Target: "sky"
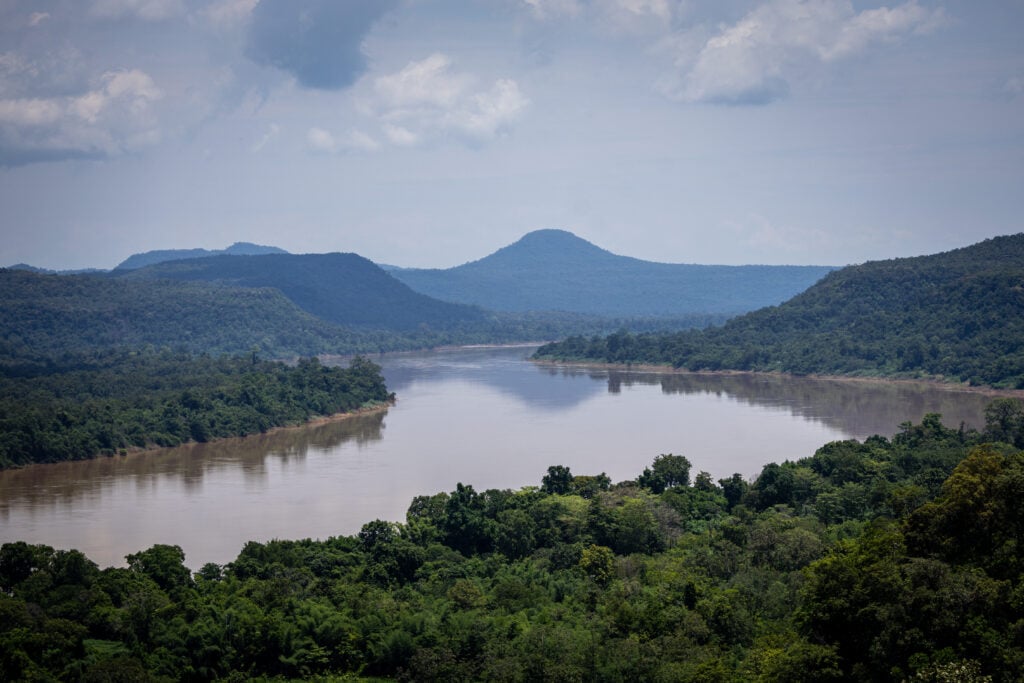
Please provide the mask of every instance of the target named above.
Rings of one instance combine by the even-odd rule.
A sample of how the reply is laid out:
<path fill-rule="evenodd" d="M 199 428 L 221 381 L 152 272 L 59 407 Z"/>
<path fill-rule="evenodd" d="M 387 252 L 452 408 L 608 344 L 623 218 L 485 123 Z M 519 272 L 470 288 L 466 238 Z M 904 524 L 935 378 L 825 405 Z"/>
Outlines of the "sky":
<path fill-rule="evenodd" d="M 615 253 L 670 263 L 838 265 L 933 253 L 1024 230 L 1024 0 L 467 0 L 0 0 L 0 265 L 24 263 L 52 269 L 111 268 L 133 253 L 168 248 L 223 248 L 238 240 L 273 245 L 295 253 L 355 252 L 382 264 L 446 268 L 482 257 L 535 229 L 563 228 Z"/>

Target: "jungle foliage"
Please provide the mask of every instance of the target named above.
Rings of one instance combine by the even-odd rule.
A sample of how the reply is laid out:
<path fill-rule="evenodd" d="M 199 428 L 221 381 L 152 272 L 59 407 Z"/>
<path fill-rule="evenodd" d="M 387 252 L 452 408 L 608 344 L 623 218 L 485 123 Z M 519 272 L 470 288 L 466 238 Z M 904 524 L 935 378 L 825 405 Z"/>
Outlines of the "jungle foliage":
<path fill-rule="evenodd" d="M 68 355 L 0 376 L 0 468 L 124 453 L 126 449 L 173 445 L 262 432 L 274 427 L 300 423 L 313 417 L 351 411 L 366 405 L 391 400 L 378 366 L 359 356 L 346 368 L 324 366 L 316 359 L 302 359 L 294 366 L 258 359 L 256 355 L 211 357 L 161 351 L 113 351 Z"/>
<path fill-rule="evenodd" d="M 691 370 L 721 370 L 778 371 L 791 373 L 943 378 L 947 380 L 1009 388 L 1024 388 L 1024 234 L 990 239 L 970 247 L 931 256 L 866 263 L 834 271 L 803 293 L 776 307 L 764 308 L 708 330 L 671 333 L 632 334 L 624 330 L 603 338 L 577 336 L 540 348 L 537 358 L 628 363 L 664 364 Z"/>
<path fill-rule="evenodd" d="M 891 437 L 828 443 L 807 459 L 768 464 L 752 483 L 737 475 L 716 482 L 704 471 L 692 477 L 686 457 L 663 453 L 635 480 L 612 484 L 606 476 L 574 476 L 566 466 L 552 466 L 536 488 L 479 491 L 460 483 L 453 492 L 414 498 L 403 523 L 372 520 L 356 536 L 246 544 L 234 562 L 189 571 L 177 546 L 157 545 L 126 557 L 127 566 L 101 569 L 77 551 L 13 542 L 0 547 L 0 674 L 8 680 L 239 680 L 254 679 L 512 681 L 1015 681 L 1024 667 L 1024 517 L 1019 506 L 1024 483 L 1024 413 L 1020 402 L 1002 398 L 990 408 L 984 433 L 946 427 L 935 414 Z"/>

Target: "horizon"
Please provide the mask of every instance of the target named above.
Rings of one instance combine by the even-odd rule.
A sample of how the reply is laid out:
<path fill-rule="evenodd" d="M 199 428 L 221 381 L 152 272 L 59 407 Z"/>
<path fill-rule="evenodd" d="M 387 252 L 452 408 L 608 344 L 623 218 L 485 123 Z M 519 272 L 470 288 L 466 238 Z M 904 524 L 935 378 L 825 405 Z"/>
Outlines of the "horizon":
<path fill-rule="evenodd" d="M 1024 234 L 1024 232 L 986 237 L 967 244 L 957 245 L 940 251 L 902 256 L 891 256 L 854 263 L 837 264 L 819 263 L 717 263 L 675 262 L 644 259 L 627 254 L 613 252 L 571 231 L 555 228 L 542 228 L 525 233 L 512 242 L 497 247 L 485 254 L 450 266 L 408 266 L 386 261 L 377 261 L 356 252 L 345 252 L 337 250 L 322 252 L 293 252 L 285 250 L 288 255 L 307 255 L 337 253 L 353 253 L 364 258 L 383 268 L 396 268 L 406 270 L 428 269 L 445 270 L 485 259 L 503 249 L 514 245 L 527 236 L 542 232 L 563 232 L 616 256 L 635 259 L 651 263 L 674 265 L 743 266 L 795 266 L 841 268 L 860 265 L 869 261 L 876 261 L 932 255 L 971 246 L 987 240 Z M 21 262 L 0 266 L 0 268 L 13 269 L 21 267 L 39 268 L 46 271 L 61 273 L 84 271 L 94 271 L 109 272 L 131 257 L 152 252 L 202 250 L 218 252 L 240 244 L 262 247 L 284 248 L 277 244 L 261 244 L 245 240 L 240 240 L 227 245 L 216 247 L 180 247 L 158 248 L 126 255 L 110 267 L 86 266 L 79 268 L 48 268 L 32 263 Z"/>
<path fill-rule="evenodd" d="M 449 268 L 481 258 L 537 229 L 562 228 L 613 253 L 653 262 L 725 265 L 840 265 L 938 253 L 1024 230 L 1024 43 L 1024 4 L 936 0 L 736 0 L 707 4 L 670 0 L 508 0 L 455 2 L 284 0 L 11 0 L 0 7 L 0 263 L 58 270 L 111 269 L 130 255 L 164 249 L 219 249 L 238 241 L 277 246 L 292 253 L 352 252 L 376 262 L 410 268 Z"/>

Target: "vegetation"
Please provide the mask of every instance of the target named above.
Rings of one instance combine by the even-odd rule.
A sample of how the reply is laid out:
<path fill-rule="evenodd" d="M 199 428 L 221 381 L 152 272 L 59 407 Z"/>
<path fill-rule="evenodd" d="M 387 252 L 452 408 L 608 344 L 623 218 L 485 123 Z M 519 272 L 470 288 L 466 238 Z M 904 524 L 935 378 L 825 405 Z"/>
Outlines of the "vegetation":
<path fill-rule="evenodd" d="M 338 325 L 409 331 L 422 327 L 435 328 L 485 320 L 487 314 L 479 308 L 439 301 L 413 291 L 390 276 L 370 261 L 355 254 L 332 253 L 299 255 L 273 254 L 246 256 L 222 255 L 166 262 L 128 271 L 120 277 L 215 282 L 240 287 L 275 288 L 301 309 L 323 320 Z"/>
<path fill-rule="evenodd" d="M 686 458 L 664 453 L 635 480 L 612 485 L 606 476 L 575 476 L 564 466 L 551 466 L 538 487 L 478 492 L 461 482 L 452 492 L 414 498 L 403 524 L 374 520 L 352 537 L 247 544 L 234 562 L 188 571 L 180 547 L 160 545 L 127 556 L 127 566 L 101 569 L 78 552 L 16 542 L 0 547 L 0 676 L 12 680 L 130 680 L 291 679 L 350 680 L 358 676 L 403 680 L 900 681 L 1015 681 L 1024 667 L 1024 563 L 1020 548 L 1024 525 L 1019 503 L 1024 490 L 1024 409 L 1018 401 L 1003 399 L 991 404 L 985 433 L 947 428 L 935 414 L 891 437 L 829 443 L 807 459 L 767 465 L 753 483 L 737 475 L 715 482 L 703 471 L 692 478 Z"/>
<path fill-rule="evenodd" d="M 1009 388 L 1024 388 L 1024 234 L 989 239 L 976 245 L 937 255 L 869 263 L 837 270 L 803 293 L 777 307 L 766 308 L 731 320 L 719 328 L 670 334 L 642 334 L 616 333 L 604 338 L 575 337 L 539 349 L 537 358 L 610 362 L 666 364 L 691 370 L 724 369 L 829 374 L 929 377 Z"/>
<path fill-rule="evenodd" d="M 721 266 L 655 263 L 613 254 L 567 232 L 559 230 L 538 230 L 480 260 L 444 270 L 391 268 L 391 275 L 417 291 L 438 299 L 476 305 L 499 311 L 524 311 L 555 310 L 613 317 L 617 316 L 678 317 L 700 314 L 733 315 L 782 302 L 812 285 L 833 268 L 820 266 Z"/>
<path fill-rule="evenodd" d="M 0 366 L 45 366 L 49 359 L 68 353 L 91 353 L 112 348 L 134 349 L 150 346 L 194 353 L 243 354 L 256 348 L 262 356 L 276 358 L 330 354 L 377 353 L 447 345 L 497 343 L 562 338 L 569 334 L 607 334 L 621 327 L 639 331 L 670 328 L 702 327 L 722 322 L 722 317 L 696 316 L 673 320 L 649 319 L 608 319 L 577 314 L 531 313 L 488 314 L 484 320 L 399 330 L 337 325 L 302 310 L 276 289 L 233 286 L 210 282 L 115 278 L 92 275 L 46 275 L 17 270 L 0 270 Z"/>
<path fill-rule="evenodd" d="M 348 368 L 325 367 L 316 359 L 300 360 L 295 367 L 250 357 L 197 357 L 169 352 L 110 351 L 91 355 L 67 356 L 17 376 L 0 377 L 0 468 L 37 463 L 84 459 L 134 448 L 177 445 L 181 443 L 262 432 L 274 427 L 303 422 L 314 416 L 348 412 L 370 403 L 391 400 L 377 365 L 359 357 L 353 360 Z"/>

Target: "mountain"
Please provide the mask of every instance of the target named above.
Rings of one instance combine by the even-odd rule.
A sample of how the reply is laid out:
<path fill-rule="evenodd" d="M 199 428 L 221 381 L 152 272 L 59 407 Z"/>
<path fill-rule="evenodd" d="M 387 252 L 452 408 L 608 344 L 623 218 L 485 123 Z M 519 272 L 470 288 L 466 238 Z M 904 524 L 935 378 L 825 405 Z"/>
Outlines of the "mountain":
<path fill-rule="evenodd" d="M 390 268 L 390 274 L 419 292 L 441 300 L 472 304 L 499 311 L 555 310 L 606 316 L 682 316 L 704 313 L 733 315 L 779 303 L 807 288 L 834 268 L 825 266 L 724 266 L 656 263 L 613 254 L 569 232 L 558 230 L 538 230 L 482 259 L 446 270 Z"/>
<path fill-rule="evenodd" d="M 237 287 L 275 288 L 306 312 L 337 325 L 404 330 L 443 327 L 486 320 L 485 312 L 475 307 L 439 301 L 412 290 L 363 257 L 349 253 L 299 255 L 271 254 L 252 256 L 221 255 L 166 262 L 124 272 L 120 277 L 214 282 Z"/>
<path fill-rule="evenodd" d="M 699 332 L 653 335 L 612 335 L 594 344 L 578 337 L 540 350 L 537 357 L 591 359 L 614 362 L 664 363 L 689 369 L 726 369 L 850 375 L 931 377 L 1024 390 L 1024 233 L 990 239 L 978 244 L 935 255 L 865 263 L 832 272 L 807 291 L 776 307 L 770 307 L 733 319 L 722 326 Z"/>
<path fill-rule="evenodd" d="M 280 357 L 361 350 L 378 350 L 372 340 L 307 314 L 275 289 L 230 287 L 213 283 L 117 278 L 83 275 L 52 275 L 5 269 L 0 270 L 0 364 L 30 365 L 69 354 L 86 353 L 120 347 L 169 347 L 199 353 L 246 353 L 255 346 L 263 356 Z"/>
<path fill-rule="evenodd" d="M 132 270 L 159 263 L 171 261 L 225 255 L 246 255 L 287 254 L 288 252 L 277 247 L 259 245 L 246 242 L 236 242 L 225 249 L 219 250 L 208 250 L 200 248 L 188 249 L 155 250 L 132 255 L 116 266 L 114 270 Z"/>

